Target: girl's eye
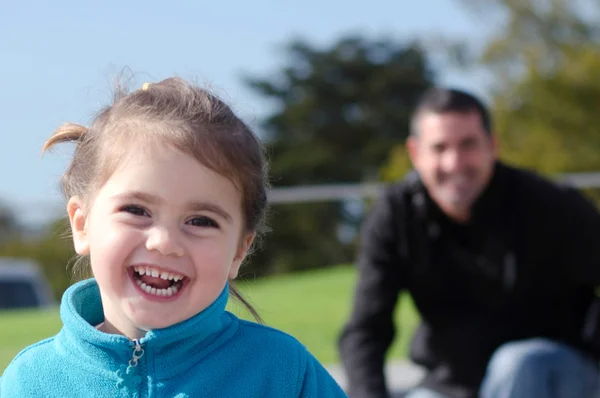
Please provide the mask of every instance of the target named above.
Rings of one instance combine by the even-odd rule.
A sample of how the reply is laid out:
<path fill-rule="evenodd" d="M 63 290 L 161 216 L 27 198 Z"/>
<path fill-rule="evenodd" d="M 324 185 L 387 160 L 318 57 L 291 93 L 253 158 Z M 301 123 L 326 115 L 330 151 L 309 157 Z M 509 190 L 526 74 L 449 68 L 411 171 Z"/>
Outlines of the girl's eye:
<path fill-rule="evenodd" d="M 139 206 L 132 205 L 128 205 L 121 208 L 121 211 L 127 212 L 137 216 L 147 216 L 148 212 L 143 208 Z"/>
<path fill-rule="evenodd" d="M 193 226 L 200 227 L 205 227 L 218 228 L 219 226 L 215 221 L 208 217 L 204 216 L 200 217 L 197 217 L 192 219 L 188 221 L 188 224 Z"/>

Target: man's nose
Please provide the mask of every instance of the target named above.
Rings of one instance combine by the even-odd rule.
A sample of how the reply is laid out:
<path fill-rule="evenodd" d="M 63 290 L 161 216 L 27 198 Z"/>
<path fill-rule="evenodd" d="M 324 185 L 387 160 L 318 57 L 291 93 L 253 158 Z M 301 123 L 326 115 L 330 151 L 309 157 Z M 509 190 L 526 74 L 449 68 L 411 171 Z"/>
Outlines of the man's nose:
<path fill-rule="evenodd" d="M 453 148 L 446 150 L 442 158 L 441 165 L 444 172 L 454 172 L 458 171 L 462 168 L 463 158 L 459 150 Z"/>

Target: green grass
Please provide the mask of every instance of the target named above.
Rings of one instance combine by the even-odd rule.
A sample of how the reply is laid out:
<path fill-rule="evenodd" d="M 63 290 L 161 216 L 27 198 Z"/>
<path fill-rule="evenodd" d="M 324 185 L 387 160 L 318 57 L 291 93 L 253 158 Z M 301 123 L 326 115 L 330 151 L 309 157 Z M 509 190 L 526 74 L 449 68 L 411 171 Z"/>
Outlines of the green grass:
<path fill-rule="evenodd" d="M 297 274 L 273 277 L 261 281 L 237 283 L 240 289 L 259 312 L 266 324 L 284 331 L 294 336 L 306 346 L 324 364 L 337 363 L 338 359 L 336 348 L 336 341 L 340 331 L 349 314 L 355 280 L 354 267 L 339 266 L 325 269 Z M 0 373 L 21 349 L 33 343 L 56 333 L 61 326 L 57 309 L 48 311 L 40 311 L 0 312 Z M 418 319 L 410 300 L 401 300 L 396 313 L 396 319 L 399 326 L 399 337 L 388 355 L 398 358 L 404 357 L 407 351 L 408 343 Z M 243 318 L 252 319 L 239 303 L 231 301 L 228 310 Z"/>
<path fill-rule="evenodd" d="M 60 325 L 60 320 L 57 310 L 30 310 L 17 312 L 9 311 L 0 312 L 0 374 L 16 354 L 23 348 L 42 339 L 50 336 L 58 332 Z"/>

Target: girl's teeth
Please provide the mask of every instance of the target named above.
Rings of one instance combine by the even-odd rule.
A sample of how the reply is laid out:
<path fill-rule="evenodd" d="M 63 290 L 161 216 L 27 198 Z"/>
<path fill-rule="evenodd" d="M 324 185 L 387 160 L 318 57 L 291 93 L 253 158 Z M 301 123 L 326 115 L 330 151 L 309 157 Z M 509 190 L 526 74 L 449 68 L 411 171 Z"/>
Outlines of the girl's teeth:
<path fill-rule="evenodd" d="M 158 289 L 151 287 L 148 285 L 138 280 L 137 283 L 140 287 L 143 290 L 147 293 L 152 295 L 170 297 L 177 293 L 178 292 L 178 288 L 174 286 L 170 287 L 166 289 Z"/>
<path fill-rule="evenodd" d="M 141 268 L 135 267 L 134 269 L 136 273 L 137 273 L 141 276 L 147 275 L 156 278 L 160 278 L 164 280 L 172 280 L 177 282 L 183 279 L 183 276 L 172 274 L 168 272 L 161 272 L 157 270 L 148 268 Z"/>

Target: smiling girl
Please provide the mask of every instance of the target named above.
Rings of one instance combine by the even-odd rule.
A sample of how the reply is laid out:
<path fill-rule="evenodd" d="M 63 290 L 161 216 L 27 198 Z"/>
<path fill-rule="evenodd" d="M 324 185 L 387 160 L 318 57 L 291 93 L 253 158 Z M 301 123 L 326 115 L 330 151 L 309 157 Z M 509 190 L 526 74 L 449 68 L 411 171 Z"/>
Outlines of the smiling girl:
<path fill-rule="evenodd" d="M 277 397 L 345 397 L 343 391 L 313 356 L 293 337 L 263 325 L 241 320 L 225 310 L 229 295 L 242 298 L 231 284 L 257 235 L 261 232 L 266 205 L 267 175 L 262 146 L 250 129 L 220 100 L 205 90 L 173 77 L 129 94 L 119 94 L 113 105 L 101 110 L 89 128 L 72 124 L 61 125 L 44 146 L 44 151 L 62 142 L 75 142 L 75 154 L 62 179 L 75 250 L 81 256 L 89 257 L 93 278 L 72 285 L 63 296 L 60 312 L 64 326 L 57 335 L 25 349 L 11 363 L 0 380 L 0 396 L 5 397 Z M 256 312 L 242 299 L 252 313 Z"/>

